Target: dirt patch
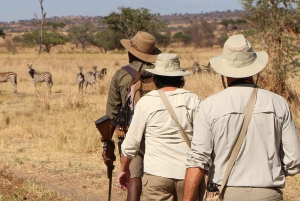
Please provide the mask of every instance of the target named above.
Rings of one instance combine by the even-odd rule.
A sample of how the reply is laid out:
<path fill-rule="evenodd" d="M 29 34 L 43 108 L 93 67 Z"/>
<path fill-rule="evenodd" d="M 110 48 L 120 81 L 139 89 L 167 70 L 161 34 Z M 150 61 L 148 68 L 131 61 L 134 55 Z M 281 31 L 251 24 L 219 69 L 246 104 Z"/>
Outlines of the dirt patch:
<path fill-rule="evenodd" d="M 16 166 L 7 166 L 7 165 L 0 168 L 0 201 L 2 197 L 18 197 L 19 200 L 42 200 L 40 201 L 59 200 L 84 201 L 103 201 L 107 200 L 108 179 L 101 176 L 96 182 L 94 178 L 90 179 L 87 177 L 88 171 L 80 176 L 76 174 L 64 174 L 63 171 L 49 171 L 50 167 L 38 168 L 30 168 L 26 165 Z M 37 199 L 33 193 L 29 193 L 28 181 L 33 182 L 41 186 L 45 189 L 57 193 L 57 195 L 49 197 L 50 196 Z M 115 171 L 113 176 L 112 193 L 111 201 L 118 201 L 125 200 L 126 193 L 118 188 L 116 181 L 117 172 Z"/>

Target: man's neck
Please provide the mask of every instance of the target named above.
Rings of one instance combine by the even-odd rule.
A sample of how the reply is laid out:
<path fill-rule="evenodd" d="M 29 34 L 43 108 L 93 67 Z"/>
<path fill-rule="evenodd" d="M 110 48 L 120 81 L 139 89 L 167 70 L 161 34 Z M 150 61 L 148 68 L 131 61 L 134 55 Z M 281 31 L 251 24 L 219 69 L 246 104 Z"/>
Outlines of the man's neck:
<path fill-rule="evenodd" d="M 227 82 L 229 87 L 234 85 L 241 84 L 254 84 L 253 77 L 251 76 L 252 77 L 240 78 L 233 78 L 227 77 Z"/>
<path fill-rule="evenodd" d="M 178 88 L 177 87 L 169 86 L 165 86 L 167 87 L 162 87 L 161 90 L 166 91 L 174 91 Z"/>

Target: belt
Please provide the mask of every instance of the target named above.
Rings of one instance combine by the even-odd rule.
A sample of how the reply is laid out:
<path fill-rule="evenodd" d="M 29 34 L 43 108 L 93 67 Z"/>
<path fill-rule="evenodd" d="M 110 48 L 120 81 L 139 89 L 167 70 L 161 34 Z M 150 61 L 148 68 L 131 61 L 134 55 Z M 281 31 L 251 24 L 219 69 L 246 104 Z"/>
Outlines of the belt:
<path fill-rule="evenodd" d="M 267 189 L 276 190 L 280 188 L 278 187 L 256 187 L 242 186 L 227 186 L 224 188 L 238 188 L 242 189 L 240 188 L 247 189 Z"/>

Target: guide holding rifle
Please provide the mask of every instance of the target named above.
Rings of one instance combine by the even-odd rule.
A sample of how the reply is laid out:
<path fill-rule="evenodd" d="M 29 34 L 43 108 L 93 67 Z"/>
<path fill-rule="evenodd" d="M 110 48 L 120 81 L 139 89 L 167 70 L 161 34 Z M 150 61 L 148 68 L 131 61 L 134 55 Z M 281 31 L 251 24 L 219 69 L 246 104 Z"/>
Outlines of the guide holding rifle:
<path fill-rule="evenodd" d="M 138 72 L 145 69 L 154 68 L 153 64 L 156 60 L 157 56 L 161 51 L 155 47 L 155 38 L 150 34 L 146 32 L 140 31 L 131 39 L 123 39 L 120 41 L 124 48 L 128 51 L 129 64 L 125 67 Z M 126 101 L 126 97 L 129 84 L 132 79 L 132 75 L 126 70 L 122 66 L 113 76 L 110 85 L 109 89 L 106 109 L 106 113 L 110 120 L 112 120 L 117 129 L 116 128 L 116 133 L 118 137 L 119 143 L 118 141 L 119 149 L 127 131 L 127 127 L 119 125 L 118 118 L 116 117 L 120 117 L 119 112 L 123 112 L 121 109 L 125 107 Z M 131 178 L 128 185 L 127 196 L 127 200 L 132 201 L 139 201 L 141 192 L 141 177 L 143 173 L 143 161 L 142 154 L 138 154 L 133 160 L 130 169 Z M 113 153 L 107 153 L 110 151 L 104 149 L 102 154 L 104 161 L 106 165 L 115 160 L 115 157 Z"/>

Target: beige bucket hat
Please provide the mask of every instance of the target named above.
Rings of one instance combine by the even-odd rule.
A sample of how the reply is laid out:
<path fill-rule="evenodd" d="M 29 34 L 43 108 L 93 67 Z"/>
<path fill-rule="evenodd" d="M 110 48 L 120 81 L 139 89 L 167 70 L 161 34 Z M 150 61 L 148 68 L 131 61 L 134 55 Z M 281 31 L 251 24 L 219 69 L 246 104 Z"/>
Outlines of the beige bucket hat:
<path fill-rule="evenodd" d="M 268 61 L 268 56 L 267 52 L 263 51 L 259 52 L 254 52 L 252 47 L 249 41 L 241 34 L 237 34 L 230 37 L 228 39 L 225 43 L 223 49 L 223 54 L 216 57 L 211 58 L 210 61 L 211 67 L 218 73 L 224 76 L 229 77 L 236 78 L 240 78 L 252 76 L 260 72 L 266 65 Z"/>
<path fill-rule="evenodd" d="M 180 62 L 178 57 L 176 54 L 162 53 L 158 55 L 156 60 L 154 69 L 144 69 L 147 71 L 157 75 L 168 76 L 182 76 L 189 75 L 190 73 L 180 67 Z"/>
<path fill-rule="evenodd" d="M 155 46 L 156 39 L 150 34 L 146 32 L 140 31 L 138 31 L 136 35 L 131 39 L 121 39 L 120 41 L 124 48 L 132 54 L 138 58 L 142 60 L 148 62 L 153 63 L 156 61 L 157 55 L 162 52 L 157 48 Z"/>

